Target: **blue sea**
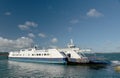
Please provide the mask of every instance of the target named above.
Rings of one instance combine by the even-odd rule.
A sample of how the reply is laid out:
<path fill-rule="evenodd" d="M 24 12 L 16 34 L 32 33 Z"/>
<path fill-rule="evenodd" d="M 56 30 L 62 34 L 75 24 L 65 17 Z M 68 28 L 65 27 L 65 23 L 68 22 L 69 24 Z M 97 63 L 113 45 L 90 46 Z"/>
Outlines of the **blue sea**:
<path fill-rule="evenodd" d="M 20 62 L 12 61 L 5 59 L 1 59 L 0 62 L 0 78 L 120 78 L 120 71 L 116 71 L 114 70 L 115 66 L 114 64 L 109 65 L 105 66 L 86 65 L 84 66 L 85 65 L 80 66 L 82 65 L 68 65 L 52 64 L 48 64 L 36 63 L 32 63 Z M 113 61 L 119 61 L 120 59 L 120 53 L 105 53 L 107 54 L 103 53 L 105 54 L 96 54 L 96 56 L 104 57 L 108 59 L 112 62 Z"/>

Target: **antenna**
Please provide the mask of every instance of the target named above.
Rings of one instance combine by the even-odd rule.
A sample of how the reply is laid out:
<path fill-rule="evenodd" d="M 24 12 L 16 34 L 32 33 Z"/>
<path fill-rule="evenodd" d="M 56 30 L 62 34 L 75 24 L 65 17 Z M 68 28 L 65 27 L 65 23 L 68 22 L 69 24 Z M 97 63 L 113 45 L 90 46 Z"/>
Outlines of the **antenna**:
<path fill-rule="evenodd" d="M 73 45 L 73 41 L 74 40 L 70 39 L 71 45 Z"/>
<path fill-rule="evenodd" d="M 70 39 L 70 43 L 68 44 L 68 48 L 75 48 L 75 46 L 72 39 Z"/>

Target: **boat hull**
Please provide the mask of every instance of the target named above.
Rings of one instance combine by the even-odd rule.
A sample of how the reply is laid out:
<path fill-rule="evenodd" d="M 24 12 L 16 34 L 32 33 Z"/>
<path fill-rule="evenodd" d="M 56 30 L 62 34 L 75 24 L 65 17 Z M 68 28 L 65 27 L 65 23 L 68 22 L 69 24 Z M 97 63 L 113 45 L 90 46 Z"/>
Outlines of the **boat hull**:
<path fill-rule="evenodd" d="M 22 58 L 14 57 L 9 57 L 9 60 L 17 61 L 26 62 L 33 62 L 44 63 L 48 63 L 61 64 L 66 64 L 67 63 L 66 58 L 26 58 L 20 57 Z"/>
<path fill-rule="evenodd" d="M 107 63 L 100 63 L 90 62 L 86 63 L 76 62 L 67 62 L 67 65 L 110 65 Z"/>
<path fill-rule="evenodd" d="M 111 63 L 108 61 L 102 61 L 98 60 L 100 61 L 95 61 L 83 62 L 70 61 L 67 62 L 68 65 L 109 65 Z"/>

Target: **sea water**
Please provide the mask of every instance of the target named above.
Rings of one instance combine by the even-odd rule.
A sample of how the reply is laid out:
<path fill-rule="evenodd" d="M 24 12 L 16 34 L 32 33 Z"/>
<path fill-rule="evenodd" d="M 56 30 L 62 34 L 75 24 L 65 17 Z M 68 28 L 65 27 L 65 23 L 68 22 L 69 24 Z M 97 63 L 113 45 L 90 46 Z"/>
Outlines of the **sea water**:
<path fill-rule="evenodd" d="M 115 71 L 114 69 L 114 65 L 110 64 L 112 65 L 103 66 L 87 65 L 67 65 L 51 64 L 34 63 L 19 62 L 13 61 L 11 61 L 6 59 L 2 60 L 4 59 L 0 60 L 0 78 L 120 78 L 120 73 L 119 71 Z M 119 61 L 120 59 L 120 53 L 111 53 L 107 54 L 108 53 L 104 54 L 97 54 L 98 57 L 98 55 L 100 56 L 104 56 L 104 57 L 109 59 L 111 61 Z"/>

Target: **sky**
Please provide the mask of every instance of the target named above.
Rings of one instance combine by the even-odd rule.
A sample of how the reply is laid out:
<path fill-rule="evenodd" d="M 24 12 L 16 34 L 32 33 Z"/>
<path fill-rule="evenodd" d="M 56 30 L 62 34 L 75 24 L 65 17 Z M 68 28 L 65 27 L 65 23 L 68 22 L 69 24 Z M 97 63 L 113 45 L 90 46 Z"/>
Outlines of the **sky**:
<path fill-rule="evenodd" d="M 17 50 L 19 49 L 31 47 L 31 46 L 36 45 L 40 47 L 48 48 L 49 47 L 65 47 L 70 40 L 71 39 L 73 39 L 74 43 L 79 47 L 83 49 L 85 48 L 89 48 L 93 50 L 95 52 L 120 52 L 120 0 L 0 0 L 0 51 L 8 51 Z"/>

